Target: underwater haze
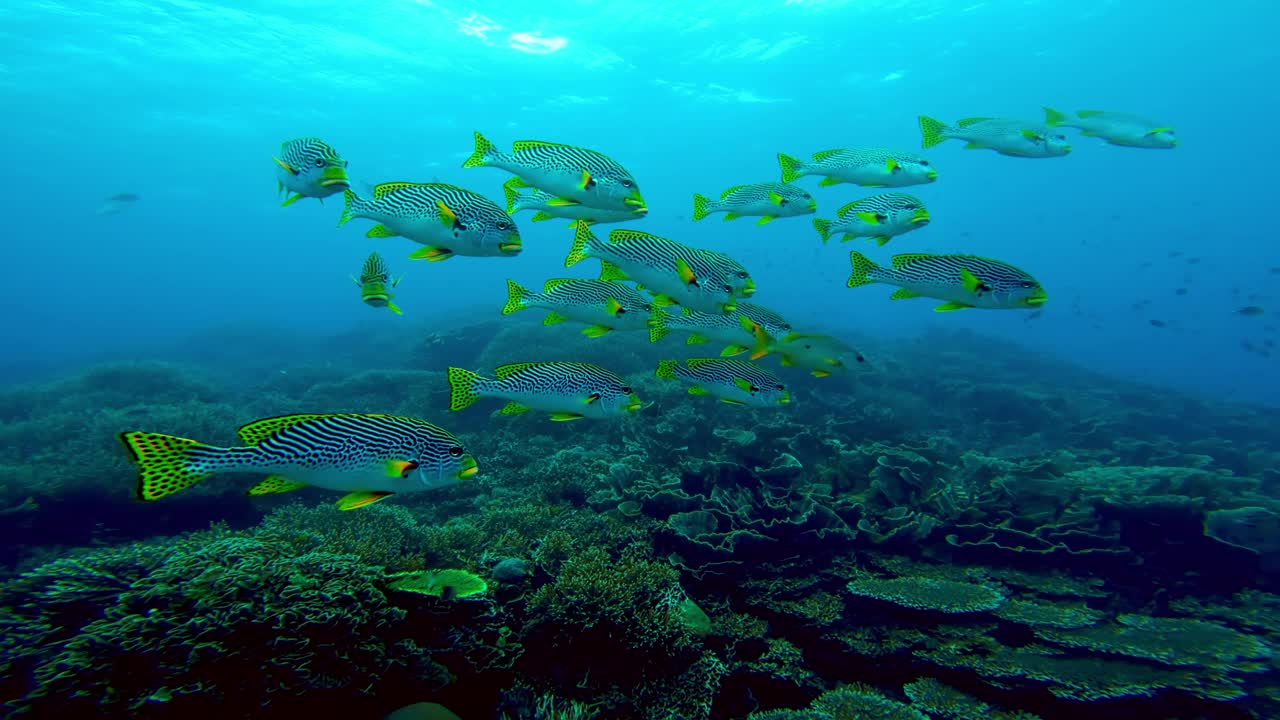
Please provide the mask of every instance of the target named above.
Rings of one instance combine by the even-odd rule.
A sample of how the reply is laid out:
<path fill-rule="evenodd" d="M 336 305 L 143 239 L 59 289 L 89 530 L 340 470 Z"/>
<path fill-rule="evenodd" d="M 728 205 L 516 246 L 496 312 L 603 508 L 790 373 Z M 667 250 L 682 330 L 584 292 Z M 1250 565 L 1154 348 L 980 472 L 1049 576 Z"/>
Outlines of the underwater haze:
<path fill-rule="evenodd" d="M 0 333 L 0 717 L 442 720 L 1223 720 L 1280 718 L 1280 257 L 1272 226 L 1280 9 L 1276 1 L 1016 0 L 553 0 L 549 2 L 394 0 L 11 0 L 0 5 L 0 138 L 10 170 Z"/>
<path fill-rule="evenodd" d="M 413 245 L 397 239 L 366 240 L 355 225 L 334 229 L 342 198 L 278 208 L 271 157 L 287 138 L 320 135 L 344 154 L 357 193 L 373 182 L 438 180 L 469 187 L 501 203 L 501 171 L 461 169 L 477 129 L 503 147 L 524 137 L 572 143 L 605 151 L 635 173 L 650 205 L 645 231 L 736 254 L 757 277 L 761 299 L 787 315 L 880 336 L 910 336 L 934 324 L 1006 336 L 1047 356 L 1077 360 L 1097 369 L 1183 389 L 1275 403 L 1280 397 L 1276 359 L 1241 349 L 1275 337 L 1278 260 L 1262 209 L 1278 153 L 1257 122 L 1275 110 L 1260 85 L 1279 65 L 1269 29 L 1278 12 L 1270 3 L 1046 2 L 559 2 L 538 4 L 414 2 L 324 3 L 85 2 L 12 3 L 0 16 L 0 77 L 8 109 L 0 122 L 9 161 L 21 178 L 7 195 L 11 273 L 2 293 L 8 311 L 1 341 L 10 364 L 38 365 L 105 351 L 144 353 L 155 342 L 242 320 L 316 333 L 398 320 L 353 303 L 349 279 L 369 249 L 379 249 L 404 276 L 399 303 L 415 318 L 500 307 L 504 276 L 531 283 L 557 274 L 573 233 L 558 222 L 522 223 L 526 250 L 517 260 L 460 258 L 434 266 L 404 259 Z M 917 191 L 934 216 L 931 228 L 892 244 L 896 252 L 964 252 L 1000 258 L 1031 271 L 1050 293 L 1041 318 L 1027 323 L 1024 312 L 935 315 L 916 303 L 889 303 L 879 289 L 846 290 L 848 245 L 823 247 L 805 219 L 756 228 L 747 223 L 689 222 L 692 193 L 778 179 L 777 152 L 803 156 L 824 148 L 865 145 L 917 149 L 916 115 L 1040 118 L 1044 106 L 1114 108 L 1172 120 L 1183 142 L 1175 152 L 1132 151 L 1077 137 L 1069 157 L 1035 162 L 945 144 L 928 153 L 942 179 Z M 818 190 L 820 210 L 829 212 L 861 195 L 848 185 Z M 118 214 L 98 215 L 105 198 L 123 191 L 141 197 Z M 1233 315 L 1245 304 L 1266 307 L 1266 318 Z"/>

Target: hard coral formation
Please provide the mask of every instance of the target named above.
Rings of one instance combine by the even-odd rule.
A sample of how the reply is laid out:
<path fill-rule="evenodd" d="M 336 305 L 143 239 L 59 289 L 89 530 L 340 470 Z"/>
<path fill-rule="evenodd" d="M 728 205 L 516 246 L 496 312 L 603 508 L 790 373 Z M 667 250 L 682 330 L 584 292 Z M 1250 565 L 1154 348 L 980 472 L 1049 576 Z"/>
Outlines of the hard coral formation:
<path fill-rule="evenodd" d="M 889 602 L 908 608 L 949 613 L 968 613 L 992 611 L 1000 607 L 1006 599 L 1002 592 L 984 585 L 923 577 L 903 577 L 888 579 L 873 577 L 861 577 L 848 582 L 847 588 L 852 594 Z"/>

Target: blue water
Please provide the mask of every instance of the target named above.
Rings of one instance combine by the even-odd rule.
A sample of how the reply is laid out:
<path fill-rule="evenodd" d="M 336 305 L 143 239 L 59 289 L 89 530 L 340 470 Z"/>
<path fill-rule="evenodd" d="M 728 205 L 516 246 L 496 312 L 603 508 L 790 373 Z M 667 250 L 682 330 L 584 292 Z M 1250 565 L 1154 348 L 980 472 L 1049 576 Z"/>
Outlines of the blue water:
<path fill-rule="evenodd" d="M 811 331 L 853 330 L 885 337 L 913 335 L 933 325 L 960 326 L 1002 336 L 1100 370 L 1195 391 L 1280 403 L 1279 360 L 1241 351 L 1240 342 L 1276 338 L 1280 259 L 1268 218 L 1276 163 L 1274 94 L 1264 89 L 1280 71 L 1274 36 L 1280 10 L 1269 2 L 839 2 L 247 2 L 18 2 L 0 8 L 0 139 L 6 158 L 3 365 L 53 364 L 105 352 L 136 353 L 214 325 L 249 321 L 319 335 L 365 325 L 431 321 L 461 311 L 496 318 L 508 276 L 528 285 L 559 275 L 572 233 L 562 222 L 520 222 L 526 250 L 516 259 L 458 258 L 434 265 L 404 259 L 417 246 L 401 238 L 368 240 L 364 221 L 336 229 L 340 199 L 278 207 L 271 156 L 287 138 L 322 136 L 347 158 L 356 187 L 389 180 L 452 181 L 501 201 L 501 170 L 460 168 L 478 129 L 504 148 L 516 139 L 545 139 L 593 147 L 618 159 L 638 178 L 652 214 L 635 228 L 735 254 L 755 274 L 757 298 Z M 1175 151 L 1128 150 L 1077 136 L 1066 159 L 1018 160 L 948 142 L 926 154 L 942 174 L 937 184 L 911 189 L 929 204 L 933 225 L 876 250 L 867 241 L 822 247 L 807 217 L 755 227 L 750 220 L 690 222 L 691 194 L 777 178 L 776 152 L 804 156 L 823 148 L 868 145 L 918 149 L 917 114 L 947 119 L 978 115 L 1041 119 L 1041 106 L 1127 110 L 1174 125 L 1182 142 Z M 1031 271 L 1051 294 L 1042 317 L 1028 322 L 1026 312 L 932 313 L 929 301 L 889 302 L 885 285 L 846 290 L 847 250 L 856 247 L 883 261 L 894 252 L 966 252 L 1001 258 Z M 407 276 L 398 291 L 406 319 L 364 307 L 348 278 L 372 248 Z M 808 177 L 824 215 L 869 191 L 847 185 L 821 189 Z M 142 198 L 113 216 L 97 214 L 105 197 L 134 192 Z M 1264 306 L 1264 318 L 1233 314 L 1245 304 Z"/>

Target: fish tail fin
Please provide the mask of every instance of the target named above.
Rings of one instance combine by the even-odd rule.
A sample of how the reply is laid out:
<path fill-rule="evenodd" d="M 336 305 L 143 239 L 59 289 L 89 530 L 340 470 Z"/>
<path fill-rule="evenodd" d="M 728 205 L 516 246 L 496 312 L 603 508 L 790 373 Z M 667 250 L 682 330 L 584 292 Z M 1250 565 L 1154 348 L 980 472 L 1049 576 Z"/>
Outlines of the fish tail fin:
<path fill-rule="evenodd" d="M 502 185 L 506 203 L 506 209 L 509 214 L 513 214 L 520 209 L 517 205 L 520 195 L 516 185 L 512 182 L 519 179 L 514 177 L 510 180 Z"/>
<path fill-rule="evenodd" d="M 814 227 L 821 237 L 824 244 L 828 242 L 831 234 L 830 227 L 833 221 L 820 218 L 814 218 L 812 222 Z"/>
<path fill-rule="evenodd" d="M 677 370 L 678 360 L 664 360 L 660 361 L 655 371 L 655 377 L 663 379 L 672 380 L 678 379 Z"/>
<path fill-rule="evenodd" d="M 343 192 L 344 204 L 343 209 L 338 221 L 338 227 L 340 227 L 355 217 L 355 214 L 361 202 L 361 198 L 350 188 L 345 188 Z"/>
<path fill-rule="evenodd" d="M 509 278 L 507 281 L 508 299 L 502 310 L 502 315 L 508 315 L 527 308 L 527 302 L 534 295 L 532 293 Z"/>
<path fill-rule="evenodd" d="M 655 305 L 647 321 L 647 325 L 649 329 L 649 339 L 651 343 L 657 342 L 667 335 L 670 331 L 667 322 L 670 316 L 660 307 Z"/>
<path fill-rule="evenodd" d="M 477 387 L 482 378 L 476 373 L 462 368 L 448 367 L 447 375 L 450 386 L 450 411 L 456 411 L 461 410 L 475 403 L 480 397 Z"/>
<path fill-rule="evenodd" d="M 807 168 L 804 162 L 791 156 L 782 153 L 778 153 L 777 157 L 781 169 L 783 182 L 790 182 L 808 174 Z"/>
<path fill-rule="evenodd" d="M 1045 124 L 1051 127 L 1058 126 L 1068 119 L 1065 114 L 1050 107 L 1045 106 L 1043 108 L 1045 115 Z"/>
<path fill-rule="evenodd" d="M 475 148 L 471 156 L 466 159 L 462 166 L 463 168 L 482 167 L 488 165 L 497 152 L 496 146 L 481 134 L 477 130 L 474 134 Z"/>
<path fill-rule="evenodd" d="M 571 267 L 587 257 L 597 239 L 590 230 L 590 223 L 581 220 L 574 224 L 576 228 L 573 244 L 565 262 L 565 268 Z"/>
<path fill-rule="evenodd" d="M 875 282 L 870 273 L 880 268 L 875 263 L 865 256 L 856 251 L 851 251 L 850 256 L 852 271 L 850 277 L 846 284 L 851 289 Z"/>
<path fill-rule="evenodd" d="M 945 134 L 948 128 L 945 123 L 933 118 L 927 116 L 921 115 L 918 119 L 922 137 L 922 148 L 927 149 L 935 146 L 947 139 Z"/>
<path fill-rule="evenodd" d="M 709 198 L 695 192 L 694 197 L 694 205 L 692 217 L 693 221 L 698 221 L 706 217 L 712 211 L 708 208 L 713 201 Z"/>
<path fill-rule="evenodd" d="M 201 454 L 218 449 L 194 440 L 159 433 L 132 431 L 121 433 L 117 436 L 130 453 L 132 461 L 138 466 L 138 479 L 135 495 L 139 500 L 154 501 L 183 490 L 214 474 L 213 470 L 196 462 Z"/>

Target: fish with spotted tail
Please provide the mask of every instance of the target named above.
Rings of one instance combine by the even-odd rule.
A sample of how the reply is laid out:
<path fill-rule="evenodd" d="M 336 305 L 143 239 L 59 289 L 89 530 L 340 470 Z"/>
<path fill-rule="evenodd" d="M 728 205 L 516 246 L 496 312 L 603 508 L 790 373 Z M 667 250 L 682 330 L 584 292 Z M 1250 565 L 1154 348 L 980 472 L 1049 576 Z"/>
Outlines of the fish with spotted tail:
<path fill-rule="evenodd" d="M 927 149 L 950 139 L 966 140 L 966 149 L 991 149 L 1000 154 L 1013 157 L 1036 158 L 1062 157 L 1070 153 L 1072 149 L 1065 136 L 1044 124 L 1014 119 L 979 117 L 961 119 L 952 127 L 929 116 L 918 116 L 922 138 L 922 147 Z"/>
<path fill-rule="evenodd" d="M 345 170 L 348 164 L 333 147 L 318 138 L 304 137 L 282 143 L 279 157 L 274 157 L 276 168 L 279 192 L 288 193 L 282 206 L 287 206 L 303 198 L 313 198 L 322 199 L 342 191 L 351 185 Z"/>
<path fill-rule="evenodd" d="M 637 219 L 644 216 L 648 210 L 635 179 L 621 164 L 606 155 L 590 149 L 564 144 L 533 140 L 515 141 L 511 153 L 504 153 L 480 133 L 475 132 L 475 152 L 463 163 L 462 168 L 493 167 L 512 173 L 529 185 L 556 196 L 553 202 L 563 206 L 581 204 L 600 209 L 632 212 Z"/>
<path fill-rule="evenodd" d="M 739 302 L 733 313 L 701 313 L 685 308 L 681 314 L 673 315 L 659 308 L 654 309 L 648 322 L 650 342 L 657 342 L 673 331 L 689 333 L 685 344 L 692 345 L 710 342 L 722 342 L 728 345 L 719 353 L 723 357 L 731 357 L 747 351 L 755 341 L 757 331 L 771 337 L 777 337 L 790 333 L 792 329 L 790 323 L 776 312 L 755 303 Z"/>
<path fill-rule="evenodd" d="M 1074 117 L 1045 106 L 1045 124 L 1051 127 L 1072 127 L 1080 130 L 1082 135 L 1089 137 L 1098 137 L 1113 145 L 1128 147 L 1154 149 L 1172 149 L 1178 145 L 1174 129 L 1166 124 L 1133 114 L 1091 110 L 1079 110 Z"/>
<path fill-rule="evenodd" d="M 882 267 L 854 250 L 850 255 L 852 272 L 846 286 L 853 288 L 875 283 L 889 284 L 900 288 L 890 296 L 895 300 L 923 297 L 945 300 L 934 309 L 941 312 L 972 308 L 989 309 L 1035 309 L 1047 302 L 1047 294 L 1038 281 L 1028 273 L 1005 262 L 969 255 L 906 254 L 893 256 L 891 269 Z"/>
<path fill-rule="evenodd" d="M 220 447 L 185 438 L 153 432 L 129 431 L 118 436 L 138 468 L 137 498 L 144 501 L 156 501 L 187 488 L 215 474 L 238 472 L 262 472 L 268 476 L 247 492 L 252 496 L 282 493 L 308 486 L 348 492 L 336 503 L 341 511 L 364 507 L 396 493 L 410 493 L 445 487 L 475 475 L 478 465 L 454 434 L 418 418 L 378 414 L 300 414 L 260 419 L 237 429 L 243 447 Z"/>
<path fill-rule="evenodd" d="M 676 360 L 660 361 L 654 375 L 660 379 L 679 380 L 689 383 L 688 393 L 692 395 L 711 395 L 728 404 L 757 407 L 783 406 L 791 401 L 788 388 L 776 375 L 757 364 L 728 358 L 690 358 L 682 364 Z"/>
<path fill-rule="evenodd" d="M 930 222 L 930 214 L 920 199 L 904 193 L 881 193 L 849 203 L 838 210 L 838 220 L 815 218 L 813 224 L 825 244 L 832 235 L 843 233 L 842 242 L 859 237 L 870 237 L 882 246 L 895 237 L 927 226 Z"/>
<path fill-rule="evenodd" d="M 804 161 L 779 152 L 778 157 L 783 183 L 789 183 L 799 178 L 812 175 L 821 176 L 820 186 L 830 186 L 847 183 L 868 187 L 901 187 L 931 183 L 937 180 L 938 173 L 927 160 L 917 155 L 885 148 L 854 148 L 850 149 L 831 149 L 814 153 L 811 161 Z"/>
<path fill-rule="evenodd" d="M 389 290 L 398 286 L 401 278 L 392 279 L 384 261 L 377 252 L 372 252 L 366 259 L 363 265 L 359 279 L 352 278 L 353 282 L 361 288 L 361 298 L 363 302 L 372 307 L 379 308 L 387 308 L 397 315 L 402 315 L 401 309 L 392 301 L 394 296 Z"/>
<path fill-rule="evenodd" d="M 791 217 L 815 213 L 817 203 L 810 194 L 797 186 L 784 183 L 756 183 L 731 187 L 722 193 L 718 201 L 699 194 L 694 195 L 693 221 L 698 221 L 713 213 L 725 212 L 724 221 L 746 216 L 761 217 L 756 225 L 764 225 L 780 217 Z"/>
<path fill-rule="evenodd" d="M 453 185 L 437 183 L 388 182 L 375 185 L 372 199 L 362 198 L 350 189 L 344 190 L 345 205 L 338 223 L 339 227 L 356 218 L 370 219 L 378 223 L 365 234 L 372 238 L 403 236 L 425 246 L 408 257 L 433 262 L 448 260 L 456 255 L 478 257 L 512 257 L 521 253 L 522 243 L 515 221 L 497 205 L 480 194 Z"/>
<path fill-rule="evenodd" d="M 647 327 L 648 315 L 654 308 L 651 300 L 633 288 L 623 283 L 590 279 L 555 278 L 547 280 L 541 293 L 529 291 L 512 280 L 507 279 L 508 299 L 501 312 L 507 315 L 526 309 L 535 308 L 550 310 L 542 324 L 551 325 L 571 320 L 589 325 L 581 332 L 589 337 L 600 337 L 614 330 L 639 330 Z"/>
<path fill-rule="evenodd" d="M 579 220 L 594 224 L 614 223 L 634 221 L 645 214 L 630 210 L 614 210 L 595 208 L 581 204 L 564 204 L 553 194 L 529 186 L 520 177 L 511 177 L 503 186 L 508 214 L 513 216 L 518 212 L 528 210 L 534 211 L 531 221 L 538 222 L 559 219 L 568 219 L 572 228 Z M 528 193 L 522 193 L 521 189 L 529 189 Z"/>
<path fill-rule="evenodd" d="M 569 421 L 587 418 L 603 419 L 622 416 L 641 410 L 643 405 L 623 378 L 597 365 L 574 362 L 527 362 L 503 365 L 495 369 L 496 379 L 487 379 L 472 371 L 450 366 L 447 373 L 450 386 L 450 409 L 456 411 L 467 408 L 481 398 L 500 398 L 510 401 L 496 413 L 502 415 L 517 415 L 534 409 L 548 412 L 552 421 Z"/>

